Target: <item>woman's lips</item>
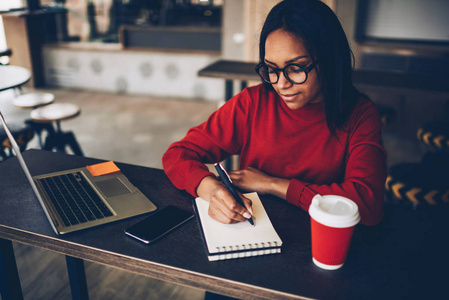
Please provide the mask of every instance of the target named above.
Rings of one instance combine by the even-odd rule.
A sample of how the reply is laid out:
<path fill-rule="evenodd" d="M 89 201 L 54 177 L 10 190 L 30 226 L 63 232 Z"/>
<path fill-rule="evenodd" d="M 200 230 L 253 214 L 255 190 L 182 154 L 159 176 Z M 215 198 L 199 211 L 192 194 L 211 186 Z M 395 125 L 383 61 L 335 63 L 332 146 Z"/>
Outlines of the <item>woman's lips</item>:
<path fill-rule="evenodd" d="M 286 102 L 294 100 L 295 97 L 301 93 L 297 93 L 295 94 L 280 94 L 284 101 L 288 101 Z"/>

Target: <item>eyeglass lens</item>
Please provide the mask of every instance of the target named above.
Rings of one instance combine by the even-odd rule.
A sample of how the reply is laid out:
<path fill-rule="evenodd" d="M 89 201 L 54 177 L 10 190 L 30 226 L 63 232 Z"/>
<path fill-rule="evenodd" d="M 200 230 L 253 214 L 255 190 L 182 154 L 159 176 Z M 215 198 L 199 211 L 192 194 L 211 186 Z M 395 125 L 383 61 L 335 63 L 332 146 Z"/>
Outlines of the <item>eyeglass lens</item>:
<path fill-rule="evenodd" d="M 284 75 L 292 82 L 298 84 L 302 83 L 306 81 L 307 75 L 305 71 L 300 67 L 296 65 L 288 65 L 284 70 Z M 276 71 L 270 67 L 266 65 L 259 67 L 259 73 L 262 78 L 267 82 L 269 83 L 273 83 L 273 84 L 277 82 L 279 77 L 279 71 Z"/>

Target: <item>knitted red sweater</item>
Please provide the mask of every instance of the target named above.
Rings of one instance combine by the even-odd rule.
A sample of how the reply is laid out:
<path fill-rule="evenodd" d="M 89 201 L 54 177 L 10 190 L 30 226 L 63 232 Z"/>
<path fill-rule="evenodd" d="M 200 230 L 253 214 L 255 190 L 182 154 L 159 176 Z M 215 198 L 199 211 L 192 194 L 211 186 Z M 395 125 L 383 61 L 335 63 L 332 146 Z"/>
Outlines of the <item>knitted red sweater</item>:
<path fill-rule="evenodd" d="M 245 89 L 212 114 L 206 122 L 189 130 L 185 138 L 172 144 L 163 156 L 163 163 L 166 174 L 177 188 L 185 190 L 196 197 L 196 187 L 204 177 L 212 174 L 204 164 L 218 162 L 233 154 L 240 155 L 240 170 L 251 166 L 273 176 L 291 180 L 287 193 L 287 201 L 307 211 L 312 199 L 315 194 L 327 195 L 331 194 L 348 197 L 357 203 L 361 216 L 361 223 L 367 225 L 377 224 L 383 217 L 384 185 L 386 177 L 386 153 L 381 144 L 381 131 L 379 114 L 374 104 L 368 99 L 360 98 L 343 128 L 333 135 L 327 127 L 323 102 L 307 105 L 298 110 L 290 110 L 274 91 L 268 91 L 261 85 Z"/>

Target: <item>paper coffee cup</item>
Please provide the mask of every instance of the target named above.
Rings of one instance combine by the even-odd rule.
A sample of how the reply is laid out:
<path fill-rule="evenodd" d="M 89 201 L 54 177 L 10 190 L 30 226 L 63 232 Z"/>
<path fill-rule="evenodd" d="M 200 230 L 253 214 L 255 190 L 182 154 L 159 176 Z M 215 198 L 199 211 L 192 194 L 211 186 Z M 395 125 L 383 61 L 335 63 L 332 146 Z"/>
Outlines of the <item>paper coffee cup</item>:
<path fill-rule="evenodd" d="M 342 267 L 345 261 L 348 251 L 355 225 L 360 221 L 360 218 L 357 205 L 351 200 L 342 196 L 328 195 L 322 196 L 318 194 L 313 198 L 309 209 L 309 213 L 311 217 L 311 227 L 312 255 L 313 261 L 318 267 L 329 270 L 334 270 Z"/>

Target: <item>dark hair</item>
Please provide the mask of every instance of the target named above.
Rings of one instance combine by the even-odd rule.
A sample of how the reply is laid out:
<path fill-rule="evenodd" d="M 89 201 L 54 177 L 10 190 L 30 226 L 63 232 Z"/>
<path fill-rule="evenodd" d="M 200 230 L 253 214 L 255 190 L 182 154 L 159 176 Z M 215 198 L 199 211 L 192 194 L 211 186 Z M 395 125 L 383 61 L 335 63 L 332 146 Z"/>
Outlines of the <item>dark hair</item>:
<path fill-rule="evenodd" d="M 309 54 L 313 59 L 319 61 L 317 73 L 323 95 L 328 128 L 334 133 L 336 128 L 341 128 L 348 117 L 357 99 L 360 95 L 352 83 L 353 54 L 343 29 L 335 13 L 326 5 L 318 0 L 284 0 L 272 8 L 266 19 L 261 32 L 259 48 L 260 62 L 264 62 L 265 54 L 265 43 L 269 34 L 278 29 L 282 29 L 300 38 Z M 264 84 L 269 89 L 273 89 L 272 84 Z"/>

